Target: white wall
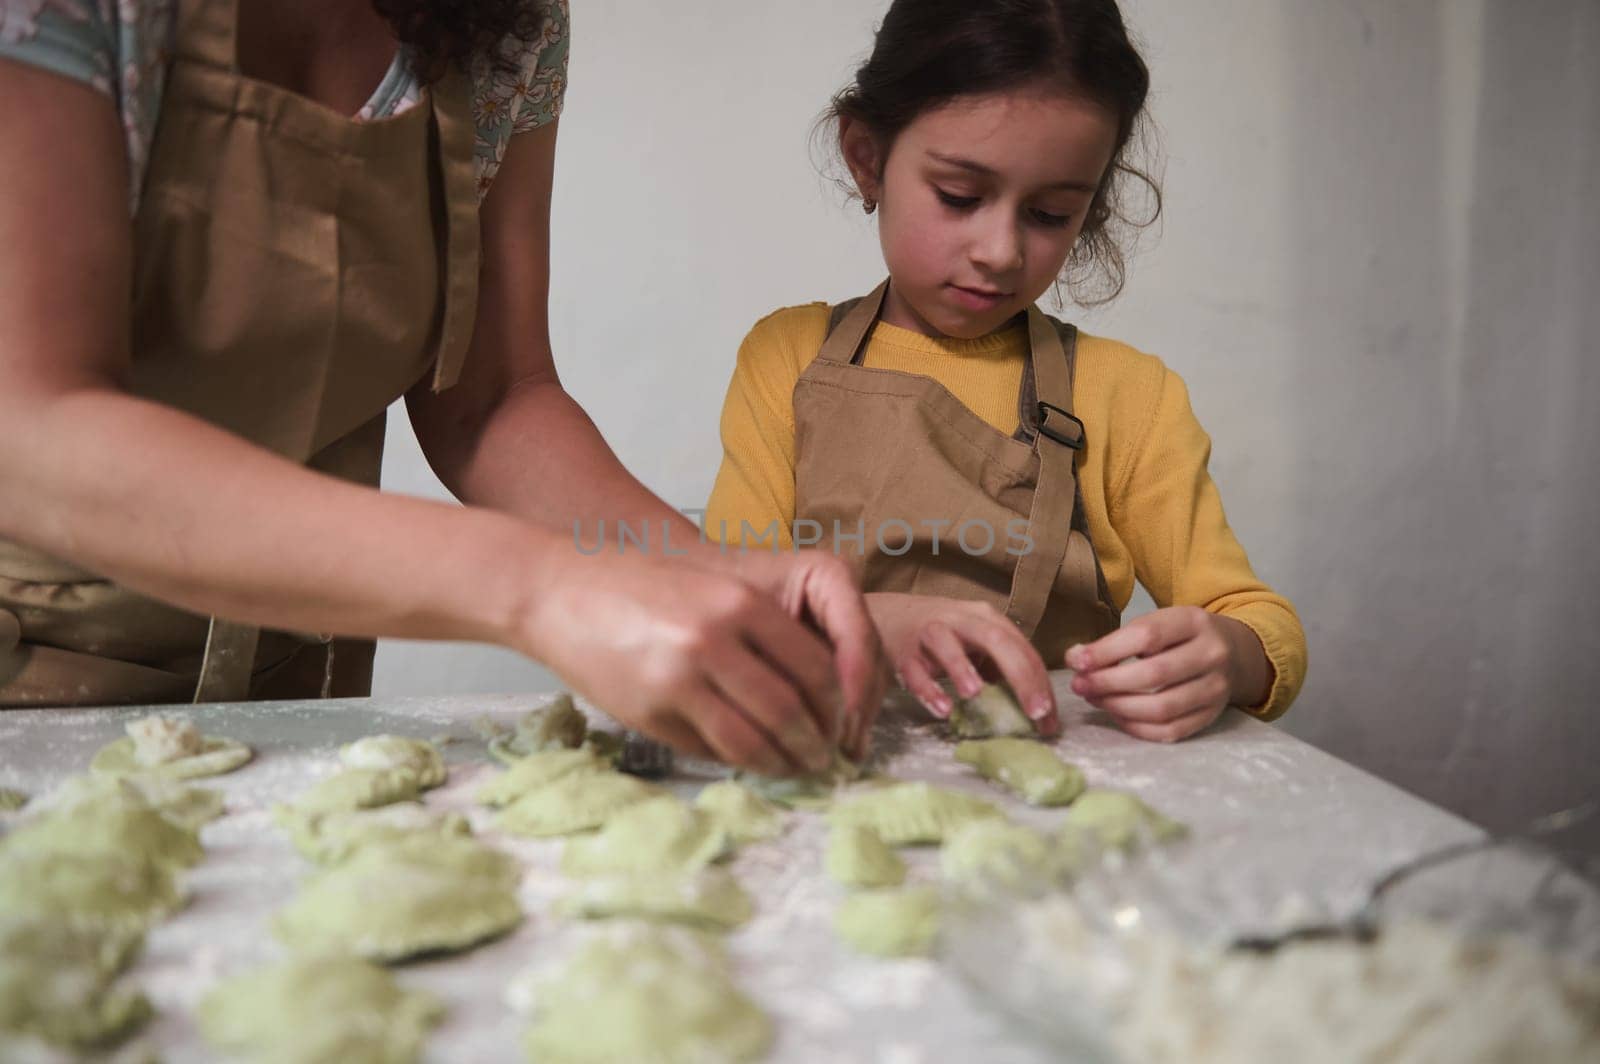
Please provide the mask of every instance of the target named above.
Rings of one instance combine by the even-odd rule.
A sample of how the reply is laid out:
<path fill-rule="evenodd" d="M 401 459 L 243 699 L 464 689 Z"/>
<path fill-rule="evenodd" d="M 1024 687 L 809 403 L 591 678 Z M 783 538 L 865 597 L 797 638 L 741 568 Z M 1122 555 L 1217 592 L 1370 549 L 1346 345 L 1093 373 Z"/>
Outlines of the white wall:
<path fill-rule="evenodd" d="M 1600 5 L 1588 0 L 1304 0 L 1131 0 L 1124 6 L 1151 63 L 1165 161 L 1166 221 L 1135 262 L 1122 299 L 1078 321 L 1161 355 L 1185 376 L 1217 449 L 1213 465 L 1233 522 L 1261 572 L 1298 603 L 1312 640 L 1311 681 L 1285 723 L 1290 731 L 1465 813 L 1495 825 L 1576 798 L 1600 779 L 1600 623 L 1595 452 L 1600 280 Z M 674 505 L 701 505 L 718 464 L 717 414 L 738 341 L 755 318 L 780 305 L 863 293 L 883 270 L 870 223 L 816 172 L 809 136 L 814 118 L 866 51 L 882 0 L 634 2 L 574 0 L 571 86 L 560 144 L 554 219 L 553 337 L 562 377 L 634 473 Z M 539 668 L 492 649 L 393 643 L 379 651 L 379 692 L 538 690 L 553 683 Z M 399 416 L 384 476 L 394 490 L 438 493 Z"/>

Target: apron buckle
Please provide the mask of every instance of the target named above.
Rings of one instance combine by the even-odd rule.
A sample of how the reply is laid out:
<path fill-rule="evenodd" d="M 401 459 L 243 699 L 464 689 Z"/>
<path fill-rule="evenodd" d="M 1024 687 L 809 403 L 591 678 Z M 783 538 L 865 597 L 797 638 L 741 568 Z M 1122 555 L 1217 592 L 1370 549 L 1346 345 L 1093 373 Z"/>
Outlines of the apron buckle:
<path fill-rule="evenodd" d="M 1082 450 L 1085 445 L 1085 430 L 1081 420 L 1069 412 L 1044 400 L 1037 400 L 1039 418 L 1038 433 L 1074 450 Z M 1055 414 L 1070 423 L 1070 428 L 1066 426 L 1052 427 L 1050 421 L 1050 414 Z"/>

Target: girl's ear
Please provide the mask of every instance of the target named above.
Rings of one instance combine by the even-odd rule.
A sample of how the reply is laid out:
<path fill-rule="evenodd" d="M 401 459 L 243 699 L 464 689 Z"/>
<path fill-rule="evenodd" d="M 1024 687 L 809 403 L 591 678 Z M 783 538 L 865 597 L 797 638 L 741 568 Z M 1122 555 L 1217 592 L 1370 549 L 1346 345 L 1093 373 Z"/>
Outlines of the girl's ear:
<path fill-rule="evenodd" d="M 876 142 L 869 130 L 859 122 L 847 117 L 840 117 L 840 146 L 842 156 L 864 201 L 875 202 L 880 199 L 882 163 Z"/>

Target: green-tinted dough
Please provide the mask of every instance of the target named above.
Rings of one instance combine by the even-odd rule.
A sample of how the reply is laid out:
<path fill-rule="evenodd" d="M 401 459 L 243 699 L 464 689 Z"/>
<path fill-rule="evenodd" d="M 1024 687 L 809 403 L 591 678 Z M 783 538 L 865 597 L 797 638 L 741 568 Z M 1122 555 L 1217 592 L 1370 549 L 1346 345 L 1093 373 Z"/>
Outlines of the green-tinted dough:
<path fill-rule="evenodd" d="M 914 886 L 896 890 L 858 892 L 850 895 L 839 905 L 834 926 L 840 938 L 855 950 L 871 955 L 891 957 L 926 955 L 933 951 L 939 931 L 940 902 L 937 892 L 928 886 Z"/>
<path fill-rule="evenodd" d="M 65 920 L 76 926 L 107 929 L 126 934 L 140 932 L 179 907 L 183 900 L 171 866 L 132 854 L 63 852 L 15 852 L 8 846 L 0 850 L 0 913 L 18 917 L 27 916 Z"/>
<path fill-rule="evenodd" d="M 576 749 L 558 749 L 534 753 L 512 761 L 507 770 L 496 775 L 477 790 L 475 798 L 479 804 L 495 807 L 508 805 L 529 792 L 570 774 L 608 771 L 608 765 L 587 746 Z"/>
<path fill-rule="evenodd" d="M 1036 728 L 1023 712 L 1009 689 L 1003 684 L 989 683 L 971 698 L 957 700 L 949 721 L 950 730 L 956 738 L 971 739 L 998 737 L 1026 736 L 1034 734 Z"/>
<path fill-rule="evenodd" d="M 689 875 L 673 877 L 647 875 L 597 878 L 583 882 L 574 893 L 560 899 L 556 910 L 566 915 L 587 918 L 627 917 L 684 924 L 712 930 L 728 930 L 748 922 L 754 911 L 752 900 L 726 868 L 711 866 Z"/>
<path fill-rule="evenodd" d="M 561 867 L 564 874 L 577 877 L 607 875 L 658 875 L 671 877 L 699 869 L 729 853 L 732 844 L 727 832 L 710 815 L 688 806 L 669 794 L 628 805 L 611 816 L 597 833 L 566 842 Z"/>
<path fill-rule="evenodd" d="M 775 838 L 782 832 L 784 814 L 780 808 L 740 782 L 729 779 L 719 781 L 702 788 L 695 800 L 696 807 L 711 815 L 730 835 L 735 843 L 740 845 Z"/>
<path fill-rule="evenodd" d="M 961 826 L 947 838 L 940 854 L 941 869 L 948 879 L 961 882 L 996 885 L 1011 888 L 1047 883 L 1067 866 L 1067 858 L 1051 838 L 1029 827 L 997 821 L 981 821 Z"/>
<path fill-rule="evenodd" d="M 760 1009 L 737 989 L 729 975 L 725 956 L 716 944 L 680 928 L 628 927 L 625 934 L 597 936 L 538 991 L 539 1015 L 527 1038 L 528 1059 L 538 1064 L 699 1064 L 755 1060 L 765 1054 L 772 1042 L 772 1025 Z"/>
<path fill-rule="evenodd" d="M 9 1059 L 7 1043 L 17 1036 L 31 1036 L 58 1046 L 80 1047 L 101 1046 L 114 1042 L 146 1020 L 152 1012 L 149 1003 L 139 991 L 114 985 L 114 979 L 137 948 L 141 935 L 135 931 L 105 932 L 65 922 L 56 916 L 37 914 L 27 917 L 7 911 L 0 912 L 0 1058 Z"/>
<path fill-rule="evenodd" d="M 940 843 L 954 827 L 974 819 L 1002 817 L 1000 810 L 985 800 L 962 792 L 940 788 L 924 782 L 908 782 L 864 793 L 834 807 L 829 816 L 832 823 L 839 826 L 854 825 L 871 827 L 891 846 Z"/>
<path fill-rule="evenodd" d="M 230 772 L 249 761 L 253 754 L 248 747 L 234 740 L 204 736 L 192 722 L 184 718 L 152 715 L 128 723 L 125 728 L 128 735 L 101 748 L 91 761 L 91 771 L 109 774 L 148 773 L 175 778 L 189 778 Z"/>
<path fill-rule="evenodd" d="M 1130 850 L 1146 840 L 1162 843 L 1180 838 L 1188 832 L 1182 823 L 1169 819 L 1147 805 L 1135 795 L 1113 790 L 1091 789 L 1084 792 L 1072 805 L 1062 832 L 1063 839 L 1068 845 L 1077 846 L 1082 842 L 1073 836 L 1087 837 L 1107 849 Z"/>
<path fill-rule="evenodd" d="M 345 1064 L 408 1064 L 419 1059 L 426 1034 L 444 1015 L 444 1005 L 431 995 L 402 988 L 387 971 L 358 959 L 346 957 L 295 958 L 276 966 L 229 979 L 215 987 L 200 1003 L 196 1016 L 202 1034 L 215 1050 L 257 1064 L 300 1064 L 304 1062 L 341 1062 Z"/>
<path fill-rule="evenodd" d="M 4 787 L 0 787 L 0 812 L 9 812 L 19 810 L 29 802 L 29 796 L 22 791 Z"/>
<path fill-rule="evenodd" d="M 549 704 L 529 712 L 517 724 L 512 734 L 497 736 L 488 743 L 489 754 L 508 765 L 525 756 L 542 751 L 580 747 L 587 733 L 587 721 L 568 693 L 561 693 Z"/>
<path fill-rule="evenodd" d="M 279 937 L 299 953 L 352 953 L 372 960 L 393 961 L 424 953 L 462 949 L 513 928 L 523 917 L 515 892 L 521 874 L 515 860 L 470 838 L 426 837 L 369 845 L 307 881 L 295 899 L 278 914 L 275 925 Z"/>
<path fill-rule="evenodd" d="M 336 864 L 365 846 L 418 837 L 440 838 L 463 837 L 472 835 L 468 820 L 459 813 L 433 809 L 414 802 L 403 802 L 377 808 L 323 813 L 286 813 L 281 818 L 296 849 L 308 859 L 321 864 Z"/>
<path fill-rule="evenodd" d="M 85 805 L 112 803 L 138 808 L 153 808 L 180 826 L 195 831 L 224 813 L 224 798 L 222 792 L 212 789 L 189 786 L 177 779 L 146 773 L 113 776 L 92 774 L 70 777 L 49 795 L 51 809 L 63 811 Z"/>
<path fill-rule="evenodd" d="M 1049 748 L 1035 740 L 1016 738 L 995 738 L 960 742 L 955 749 L 955 759 L 972 767 L 987 779 L 1001 784 L 1030 804 L 1038 806 L 1054 806 L 1068 804 L 1084 790 L 1085 781 L 1081 771 L 1063 761 Z"/>
<path fill-rule="evenodd" d="M 415 774 L 419 789 L 429 789 L 443 784 L 447 777 L 447 771 L 441 752 L 428 741 L 391 735 L 378 735 L 363 738 L 342 748 L 339 756 L 344 766 L 354 769 L 406 769 Z"/>
<path fill-rule="evenodd" d="M 738 773 L 736 778 L 741 780 L 759 795 L 773 802 L 795 809 L 821 809 L 829 805 L 840 787 L 859 779 L 864 775 L 861 767 L 835 750 L 833 763 L 829 768 L 817 773 L 783 777 L 771 777 L 754 774 Z"/>
<path fill-rule="evenodd" d="M 390 768 L 386 769 L 346 769 L 315 784 L 290 806 L 280 807 L 278 811 L 280 822 L 285 822 L 291 814 L 327 813 L 379 807 L 397 802 L 414 800 L 419 795 L 420 787 L 415 773 L 407 769 Z"/>
<path fill-rule="evenodd" d="M 646 783 L 634 777 L 614 772 L 585 773 L 568 775 L 529 792 L 502 810 L 496 818 L 497 825 L 508 833 L 531 837 L 547 837 L 574 833 L 598 828 L 615 813 L 631 805 L 667 793 L 660 788 Z"/>
<path fill-rule="evenodd" d="M 113 799 L 83 803 L 34 818 L 4 838 L 0 852 L 13 854 L 69 853 L 93 856 L 103 854 L 132 856 L 179 868 L 191 867 L 203 858 L 203 850 L 193 830 L 181 827 L 149 805 L 140 806 Z"/>
<path fill-rule="evenodd" d="M 829 876 L 842 885 L 854 887 L 896 887 L 905 880 L 906 864 L 871 827 L 849 824 L 834 826 L 830 831 L 825 857 L 825 868 Z"/>

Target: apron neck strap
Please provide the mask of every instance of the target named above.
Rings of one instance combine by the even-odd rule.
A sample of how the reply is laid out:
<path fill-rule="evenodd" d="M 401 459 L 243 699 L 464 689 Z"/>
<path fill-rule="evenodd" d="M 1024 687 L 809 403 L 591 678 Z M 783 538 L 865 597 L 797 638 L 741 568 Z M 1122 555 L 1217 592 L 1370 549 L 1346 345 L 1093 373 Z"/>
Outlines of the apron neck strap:
<path fill-rule="evenodd" d="M 238 67 L 236 37 L 238 0 L 180 0 L 174 50 L 177 57 L 221 70 L 235 71 Z"/>
<path fill-rule="evenodd" d="M 1083 449 L 1084 439 L 1082 423 L 1072 413 L 1076 330 L 1071 326 L 1059 327 L 1034 305 L 1027 309 L 1030 370 L 1020 394 L 1019 422 L 1021 431 L 1030 437 L 1040 435 L 1074 450 Z"/>
<path fill-rule="evenodd" d="M 877 286 L 870 294 L 856 302 L 831 330 L 817 355 L 817 360 L 846 364 L 853 363 L 873 325 L 879 316 L 889 283 L 887 279 Z"/>
<path fill-rule="evenodd" d="M 438 140 L 436 148 L 443 196 L 445 232 L 442 239 L 443 309 L 432 386 L 434 393 L 446 390 L 458 381 L 476 321 L 480 263 L 480 238 L 477 183 L 474 162 L 476 127 L 471 113 L 468 77 L 463 71 L 453 68 L 429 89 L 432 105 L 432 117 Z"/>

